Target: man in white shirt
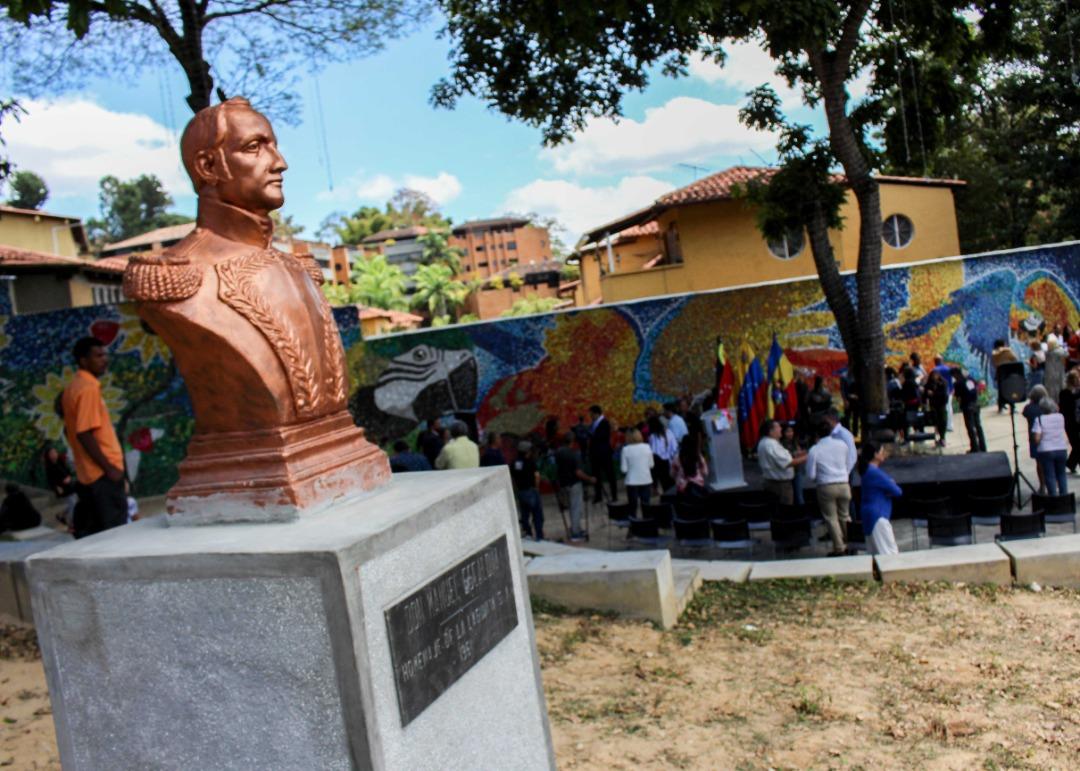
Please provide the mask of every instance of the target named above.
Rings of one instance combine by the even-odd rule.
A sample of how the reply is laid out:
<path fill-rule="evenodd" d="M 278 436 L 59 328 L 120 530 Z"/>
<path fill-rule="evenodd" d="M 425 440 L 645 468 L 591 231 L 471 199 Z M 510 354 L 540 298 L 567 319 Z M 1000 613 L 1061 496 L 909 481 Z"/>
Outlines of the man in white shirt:
<path fill-rule="evenodd" d="M 829 422 L 825 421 L 818 425 L 818 442 L 810 449 L 807 458 L 806 469 L 807 477 L 815 482 L 819 507 L 829 529 L 834 549 L 829 556 L 837 556 L 845 553 L 845 530 L 850 518 L 851 487 L 849 483 L 848 448 L 842 439 L 833 435 Z"/>
<path fill-rule="evenodd" d="M 848 450 L 847 463 L 849 477 L 856 465 L 858 456 L 853 434 L 846 428 L 842 425 L 839 412 L 834 408 L 826 412 L 826 419 L 831 428 L 830 435 L 843 441 Z"/>
<path fill-rule="evenodd" d="M 664 408 L 664 415 L 667 420 L 668 429 L 672 432 L 677 444 L 681 444 L 682 440 L 688 433 L 688 428 L 682 416 L 677 412 L 675 403 L 667 403 Z"/>
<path fill-rule="evenodd" d="M 791 506 L 794 502 L 793 480 L 794 476 L 794 467 L 806 462 L 806 456 L 801 453 L 794 457 L 779 441 L 782 434 L 782 426 L 777 420 L 767 420 L 762 427 L 761 432 L 762 437 L 757 448 L 757 458 L 763 476 L 762 489 L 776 497 L 780 504 Z"/>

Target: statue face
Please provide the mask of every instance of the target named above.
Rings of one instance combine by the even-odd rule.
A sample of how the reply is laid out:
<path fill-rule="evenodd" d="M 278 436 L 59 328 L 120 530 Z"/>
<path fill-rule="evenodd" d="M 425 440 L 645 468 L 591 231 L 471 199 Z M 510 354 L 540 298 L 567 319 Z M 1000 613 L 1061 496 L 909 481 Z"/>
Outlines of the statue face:
<path fill-rule="evenodd" d="M 267 119 L 253 110 L 233 109 L 226 112 L 227 138 L 222 149 L 230 178 L 219 178 L 216 184 L 218 196 L 223 202 L 251 211 L 270 211 L 281 207 L 284 202 L 282 186 L 284 172 L 288 167 L 277 147 L 276 137 Z"/>

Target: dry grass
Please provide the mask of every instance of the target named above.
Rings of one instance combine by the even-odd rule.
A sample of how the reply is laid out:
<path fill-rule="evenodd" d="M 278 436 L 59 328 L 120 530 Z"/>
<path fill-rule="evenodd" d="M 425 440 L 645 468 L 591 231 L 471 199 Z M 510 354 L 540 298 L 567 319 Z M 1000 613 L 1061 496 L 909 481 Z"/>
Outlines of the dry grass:
<path fill-rule="evenodd" d="M 553 734 L 561 768 L 606 769 L 675 768 L 712 769 L 807 768 L 1080 769 L 1080 593 L 940 586 L 889 586 L 819 582 L 774 582 L 750 585 L 708 584 L 674 631 L 662 632 L 647 624 L 537 608 L 536 623 Z"/>

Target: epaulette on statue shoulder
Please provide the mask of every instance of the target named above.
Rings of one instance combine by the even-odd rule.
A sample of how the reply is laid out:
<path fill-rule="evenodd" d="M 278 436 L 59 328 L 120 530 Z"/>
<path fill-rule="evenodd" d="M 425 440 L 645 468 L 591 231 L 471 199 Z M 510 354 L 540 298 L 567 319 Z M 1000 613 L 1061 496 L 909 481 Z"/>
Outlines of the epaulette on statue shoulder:
<path fill-rule="evenodd" d="M 293 255 L 297 260 L 311 279 L 315 282 L 316 286 L 321 286 L 325 281 L 325 277 L 320 266 L 312 254 L 306 253 L 304 254 Z"/>
<path fill-rule="evenodd" d="M 202 269 L 192 264 L 187 257 L 167 251 L 161 254 L 151 255 L 136 255 L 131 257 L 123 277 L 123 291 L 128 298 L 138 301 L 161 302 L 173 302 L 188 299 L 198 291 L 202 280 Z"/>

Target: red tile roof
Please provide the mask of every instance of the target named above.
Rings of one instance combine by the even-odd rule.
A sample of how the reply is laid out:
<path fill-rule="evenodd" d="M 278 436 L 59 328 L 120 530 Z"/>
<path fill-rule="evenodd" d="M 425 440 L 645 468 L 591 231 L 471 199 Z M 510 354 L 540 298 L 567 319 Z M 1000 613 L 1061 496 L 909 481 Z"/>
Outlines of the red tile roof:
<path fill-rule="evenodd" d="M 156 244 L 170 245 L 175 242 L 181 240 L 195 229 L 196 223 L 192 222 L 158 228 L 124 240 L 106 245 L 102 248 L 102 253 L 108 253 L 122 250 L 133 251 L 138 247 L 152 248 Z"/>
<path fill-rule="evenodd" d="M 756 180 L 770 178 L 777 170 L 773 168 L 736 166 L 703 178 L 691 184 L 660 197 L 656 201 L 656 205 L 665 206 L 716 201 L 732 198 L 735 185 L 743 185 Z M 960 180 L 939 179 L 920 177 L 910 177 L 890 175 L 873 175 L 876 181 L 886 183 L 937 186 L 963 186 L 967 183 Z M 843 175 L 836 175 L 836 181 L 844 183 Z"/>
<path fill-rule="evenodd" d="M 49 266 L 82 267 L 86 265 L 86 261 L 81 259 L 34 251 L 12 246 L 0 244 L 0 267 L 26 267 Z"/>
<path fill-rule="evenodd" d="M 380 243 L 389 240 L 404 240 L 413 239 L 425 234 L 428 232 L 428 228 L 424 226 L 414 226 L 410 227 L 385 230 L 377 232 L 362 239 L 361 243 L 366 244 Z"/>
<path fill-rule="evenodd" d="M 722 200 L 732 198 L 734 185 L 745 184 L 763 177 L 771 176 L 776 171 L 761 167 L 736 166 L 703 178 L 693 183 L 658 198 L 656 204 L 666 206 Z"/>
<path fill-rule="evenodd" d="M 359 315 L 362 320 L 371 319 L 386 318 L 396 325 L 417 325 L 423 322 L 424 317 L 406 312 L 363 306 L 358 306 Z"/>
<path fill-rule="evenodd" d="M 655 219 L 648 222 L 630 227 L 620 232 L 617 237 L 617 241 L 627 240 L 647 236 L 653 236 L 658 235 L 660 231 L 659 224 Z"/>
<path fill-rule="evenodd" d="M 106 257 L 96 260 L 87 262 L 84 267 L 90 270 L 96 270 L 113 273 L 123 273 L 127 266 L 129 257 L 123 254 L 122 256 Z"/>

